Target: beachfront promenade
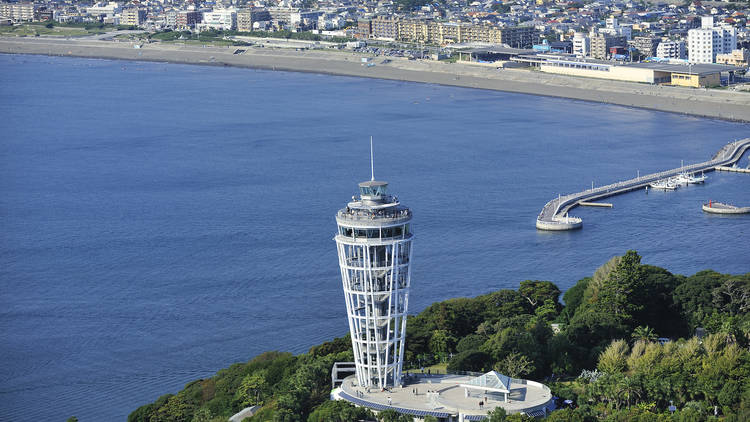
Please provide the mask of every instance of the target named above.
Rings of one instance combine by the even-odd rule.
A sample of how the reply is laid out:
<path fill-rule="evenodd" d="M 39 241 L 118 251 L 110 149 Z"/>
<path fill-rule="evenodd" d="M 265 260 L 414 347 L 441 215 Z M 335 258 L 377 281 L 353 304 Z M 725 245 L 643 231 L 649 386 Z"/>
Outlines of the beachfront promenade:
<path fill-rule="evenodd" d="M 599 200 L 611 196 L 642 188 L 653 182 L 678 175 L 683 172 L 690 173 L 714 171 L 717 167 L 732 165 L 737 162 L 750 147 L 750 137 L 742 140 L 734 141 L 724 146 L 708 161 L 642 176 L 628 180 L 555 198 L 547 203 L 543 208 L 537 218 L 536 225 L 537 229 L 555 231 L 576 229 L 582 227 L 582 219 L 575 217 L 567 217 L 568 212 L 582 202 Z"/>

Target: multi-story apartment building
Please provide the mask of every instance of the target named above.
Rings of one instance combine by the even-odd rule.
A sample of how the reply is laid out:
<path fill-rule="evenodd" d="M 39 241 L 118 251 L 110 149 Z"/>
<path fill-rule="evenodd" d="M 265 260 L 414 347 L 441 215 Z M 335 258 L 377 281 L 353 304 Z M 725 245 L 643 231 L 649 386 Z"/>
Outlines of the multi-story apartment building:
<path fill-rule="evenodd" d="M 585 33 L 577 32 L 574 35 L 572 42 L 573 42 L 573 53 L 577 56 L 584 57 L 589 55 L 590 49 L 590 39 Z"/>
<path fill-rule="evenodd" d="M 237 30 L 243 32 L 249 32 L 254 30 L 254 25 L 256 22 L 271 21 L 271 15 L 267 9 L 259 8 L 254 8 L 252 9 L 245 9 L 237 12 Z"/>
<path fill-rule="evenodd" d="M 271 19 L 276 22 L 290 24 L 292 19 L 291 18 L 292 13 L 299 12 L 299 9 L 282 7 L 273 7 L 268 9 Z"/>
<path fill-rule="evenodd" d="M 174 28 L 176 27 L 177 17 L 177 13 L 179 13 L 175 10 L 170 10 L 165 12 L 165 26 L 170 28 Z"/>
<path fill-rule="evenodd" d="M 715 63 L 717 54 L 727 54 L 732 52 L 737 46 L 737 37 L 736 28 L 729 26 L 714 26 L 713 17 L 702 17 L 702 27 L 688 30 L 688 48 L 689 52 L 688 56 L 690 63 Z"/>
<path fill-rule="evenodd" d="M 685 43 L 681 41 L 674 41 L 669 40 L 665 41 L 661 41 L 657 47 L 656 57 L 663 58 L 684 59 L 686 55 Z"/>
<path fill-rule="evenodd" d="M 34 7 L 33 3 L 0 3 L 0 16 L 11 20 L 15 22 L 26 21 L 32 21 L 34 18 Z"/>
<path fill-rule="evenodd" d="M 371 21 L 373 38 L 383 38 L 418 43 L 445 45 L 454 43 L 477 42 L 499 44 L 506 44 L 512 47 L 524 48 L 531 47 L 538 37 L 535 27 L 513 27 L 501 28 L 489 25 L 473 25 L 464 23 L 446 22 L 438 22 L 427 19 L 400 19 L 393 17 L 378 16 Z"/>
<path fill-rule="evenodd" d="M 235 30 L 237 27 L 237 13 L 235 9 L 221 9 L 208 12 L 204 12 L 203 14 L 201 23 L 195 25 L 197 28 L 204 29 L 229 30 Z"/>
<path fill-rule="evenodd" d="M 128 26 L 141 26 L 145 22 L 147 14 L 147 10 L 136 8 L 126 8 L 122 10 L 120 18 L 120 24 Z"/>
<path fill-rule="evenodd" d="M 85 9 L 87 14 L 91 16 L 98 16 L 96 17 L 105 16 L 112 16 L 123 11 L 119 3 L 115 2 L 101 3 L 97 3 L 93 6 Z"/>
<path fill-rule="evenodd" d="M 428 27 L 432 22 L 424 20 L 408 19 L 410 20 L 403 20 L 398 22 L 398 34 L 397 39 L 417 43 L 429 43 L 431 40 Z"/>
<path fill-rule="evenodd" d="M 190 29 L 194 27 L 201 22 L 202 18 L 202 13 L 197 11 L 178 11 L 176 18 L 176 28 L 181 29 Z"/>
<path fill-rule="evenodd" d="M 628 43 L 638 51 L 642 57 L 653 57 L 656 55 L 656 51 L 660 41 L 660 39 L 656 37 L 642 36 L 636 36 Z"/>
<path fill-rule="evenodd" d="M 358 38 L 370 38 L 373 32 L 372 21 L 369 19 L 360 19 L 357 23 L 357 31 L 355 35 Z"/>
<path fill-rule="evenodd" d="M 630 40 L 632 35 L 632 27 L 628 26 L 621 26 L 616 18 L 610 17 L 605 20 L 605 28 L 599 28 L 598 31 L 601 34 L 606 34 L 612 36 L 624 36 L 628 40 Z"/>
<path fill-rule="evenodd" d="M 499 43 L 506 44 L 512 47 L 521 48 L 528 48 L 538 41 L 538 33 L 534 27 L 528 26 L 520 26 L 518 27 L 508 27 L 500 29 L 500 38 Z"/>
<path fill-rule="evenodd" d="M 627 40 L 625 36 L 611 36 L 604 34 L 596 34 L 590 37 L 590 43 L 591 51 L 590 56 L 596 59 L 605 60 L 609 58 L 609 52 L 612 47 L 621 46 L 627 46 Z"/>
<path fill-rule="evenodd" d="M 390 16 L 378 16 L 371 21 L 372 27 L 372 37 L 386 39 L 395 40 L 399 38 L 399 21 L 397 18 Z"/>

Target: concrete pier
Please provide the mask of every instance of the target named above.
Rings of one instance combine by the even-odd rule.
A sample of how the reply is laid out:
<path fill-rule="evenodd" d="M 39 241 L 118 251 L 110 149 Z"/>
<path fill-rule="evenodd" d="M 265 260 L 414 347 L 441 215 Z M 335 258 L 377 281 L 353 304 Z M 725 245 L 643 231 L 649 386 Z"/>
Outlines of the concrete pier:
<path fill-rule="evenodd" d="M 750 168 L 736 168 L 725 166 L 717 166 L 715 169 L 718 171 L 736 172 L 741 173 L 750 173 Z"/>
<path fill-rule="evenodd" d="M 579 201 L 578 205 L 582 206 L 597 207 L 603 207 L 612 208 L 614 204 L 610 203 L 593 202 L 589 202 Z"/>
<path fill-rule="evenodd" d="M 731 168 L 730 166 L 737 162 L 750 147 L 750 137 L 742 140 L 729 143 L 722 147 L 711 160 L 705 162 L 677 168 L 647 175 L 597 188 L 558 197 L 548 202 L 543 208 L 537 217 L 536 224 L 537 229 L 555 231 L 582 228 L 582 220 L 577 217 L 568 217 L 568 211 L 584 202 L 590 202 L 642 188 L 653 182 L 678 175 L 683 172 L 691 173 L 702 172 L 709 172 L 715 170 L 719 167 Z M 574 218 L 577 224 L 569 224 Z"/>

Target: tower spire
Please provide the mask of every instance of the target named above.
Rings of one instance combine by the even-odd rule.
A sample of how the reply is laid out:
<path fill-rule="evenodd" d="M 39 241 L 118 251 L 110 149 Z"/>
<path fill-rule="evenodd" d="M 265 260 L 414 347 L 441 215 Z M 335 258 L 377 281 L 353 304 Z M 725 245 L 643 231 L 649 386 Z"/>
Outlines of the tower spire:
<path fill-rule="evenodd" d="M 374 181 L 374 165 L 373 146 L 373 138 L 371 135 L 370 140 L 370 151 L 371 171 L 371 181 Z"/>

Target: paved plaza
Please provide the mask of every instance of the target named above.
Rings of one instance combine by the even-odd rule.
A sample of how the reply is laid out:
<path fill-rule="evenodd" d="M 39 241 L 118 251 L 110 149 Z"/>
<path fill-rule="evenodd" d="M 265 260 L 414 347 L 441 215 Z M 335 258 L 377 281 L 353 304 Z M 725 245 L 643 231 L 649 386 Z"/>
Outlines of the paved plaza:
<path fill-rule="evenodd" d="M 473 381 L 477 376 L 410 374 L 404 386 L 381 391 L 377 389 L 359 387 L 355 376 L 346 377 L 339 390 L 346 394 L 338 397 L 350 400 L 346 396 L 356 398 L 355 404 L 365 405 L 369 403 L 375 406 L 369 406 L 379 411 L 389 407 L 398 410 L 413 410 L 412 414 L 419 415 L 443 413 L 456 417 L 477 416 L 483 416 L 500 405 L 510 414 L 522 412 L 532 415 L 543 413 L 553 405 L 551 393 L 545 385 L 531 381 L 513 379 L 510 385 L 510 392 L 507 403 L 503 394 L 475 388 L 471 390 L 461 386 Z"/>

